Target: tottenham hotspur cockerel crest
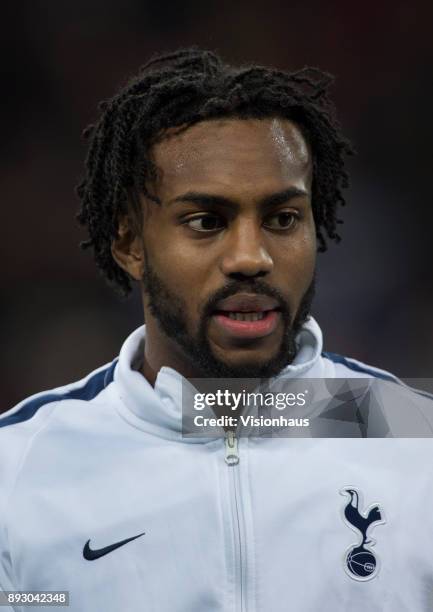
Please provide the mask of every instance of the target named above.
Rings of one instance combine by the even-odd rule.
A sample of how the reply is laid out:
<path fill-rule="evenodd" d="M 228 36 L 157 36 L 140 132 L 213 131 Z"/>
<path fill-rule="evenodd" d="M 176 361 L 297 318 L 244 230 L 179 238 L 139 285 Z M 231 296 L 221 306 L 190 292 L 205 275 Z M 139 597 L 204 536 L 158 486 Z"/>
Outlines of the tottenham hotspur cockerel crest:
<path fill-rule="evenodd" d="M 379 563 L 377 558 L 370 547 L 375 545 L 375 541 L 369 535 L 372 528 L 377 525 L 385 523 L 384 513 L 376 502 L 363 511 L 363 506 L 361 493 L 355 487 L 347 486 L 340 490 L 341 494 L 348 497 L 349 499 L 343 510 L 344 519 L 348 526 L 360 535 L 360 542 L 354 544 L 346 551 L 344 559 L 344 568 L 346 572 L 351 578 L 361 581 L 366 581 L 375 577 L 379 570 Z"/>

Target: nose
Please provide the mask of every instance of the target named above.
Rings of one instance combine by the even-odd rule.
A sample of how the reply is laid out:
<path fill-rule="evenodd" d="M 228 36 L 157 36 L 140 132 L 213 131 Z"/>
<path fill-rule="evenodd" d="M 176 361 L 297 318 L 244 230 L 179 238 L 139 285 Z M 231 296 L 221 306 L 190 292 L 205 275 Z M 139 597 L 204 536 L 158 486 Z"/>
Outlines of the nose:
<path fill-rule="evenodd" d="M 262 229 L 255 218 L 249 218 L 247 219 L 238 219 L 231 228 L 224 245 L 224 253 L 221 262 L 221 270 L 224 275 L 232 277 L 235 276 L 250 277 L 263 276 L 271 272 L 273 268 L 273 261 L 264 243 L 263 238 Z"/>

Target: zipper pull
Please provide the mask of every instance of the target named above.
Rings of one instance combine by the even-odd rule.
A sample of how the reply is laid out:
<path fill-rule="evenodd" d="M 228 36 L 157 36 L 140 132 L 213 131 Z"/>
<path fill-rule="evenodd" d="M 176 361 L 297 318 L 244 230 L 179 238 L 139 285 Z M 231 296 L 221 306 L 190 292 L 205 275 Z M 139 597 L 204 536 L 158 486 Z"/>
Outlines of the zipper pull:
<path fill-rule="evenodd" d="M 230 466 L 239 464 L 238 443 L 234 431 L 228 429 L 225 441 L 225 462 Z"/>

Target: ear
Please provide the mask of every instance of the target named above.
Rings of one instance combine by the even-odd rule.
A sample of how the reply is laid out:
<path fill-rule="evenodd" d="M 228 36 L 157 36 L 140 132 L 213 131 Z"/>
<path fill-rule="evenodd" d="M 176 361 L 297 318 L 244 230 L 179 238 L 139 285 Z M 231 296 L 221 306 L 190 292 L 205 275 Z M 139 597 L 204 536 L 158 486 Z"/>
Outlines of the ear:
<path fill-rule="evenodd" d="M 119 219 L 118 228 L 118 234 L 111 244 L 111 252 L 114 259 L 119 266 L 133 278 L 138 281 L 142 279 L 144 272 L 144 249 L 142 236 L 138 235 L 131 220 L 127 214 Z"/>

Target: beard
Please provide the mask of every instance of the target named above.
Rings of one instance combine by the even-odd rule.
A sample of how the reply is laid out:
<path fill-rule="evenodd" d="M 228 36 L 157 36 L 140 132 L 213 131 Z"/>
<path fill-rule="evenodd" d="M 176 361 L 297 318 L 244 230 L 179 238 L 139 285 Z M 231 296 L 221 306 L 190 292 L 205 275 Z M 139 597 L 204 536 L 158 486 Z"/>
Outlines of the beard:
<path fill-rule="evenodd" d="M 175 342 L 188 361 L 199 373 L 197 377 L 216 378 L 271 378 L 280 373 L 296 356 L 298 348 L 296 338 L 309 315 L 315 291 L 315 276 L 302 298 L 300 305 L 292 321 L 289 305 L 281 293 L 258 279 L 231 282 L 220 289 L 209 299 L 203 309 L 196 334 L 192 334 L 188 329 L 187 319 L 185 314 L 188 310 L 188 304 L 168 288 L 154 270 L 147 257 L 142 281 L 147 298 L 150 311 L 155 318 L 161 330 L 167 337 Z M 218 358 L 213 352 L 207 336 L 207 327 L 218 302 L 240 292 L 245 292 L 265 295 L 278 300 L 283 326 L 283 336 L 276 354 L 260 363 L 230 364 Z"/>

